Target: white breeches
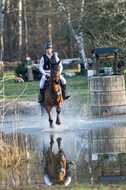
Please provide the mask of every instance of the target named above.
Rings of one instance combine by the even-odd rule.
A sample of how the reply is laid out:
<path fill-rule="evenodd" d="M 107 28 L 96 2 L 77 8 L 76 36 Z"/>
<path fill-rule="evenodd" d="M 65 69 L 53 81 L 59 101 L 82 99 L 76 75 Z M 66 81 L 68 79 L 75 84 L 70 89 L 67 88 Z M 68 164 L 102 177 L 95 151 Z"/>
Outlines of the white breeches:
<path fill-rule="evenodd" d="M 40 81 L 40 88 L 43 89 L 44 87 L 45 81 L 48 79 L 43 75 Z M 66 84 L 66 80 L 65 79 L 61 74 L 59 78 L 61 81 L 61 82 L 63 85 Z"/>

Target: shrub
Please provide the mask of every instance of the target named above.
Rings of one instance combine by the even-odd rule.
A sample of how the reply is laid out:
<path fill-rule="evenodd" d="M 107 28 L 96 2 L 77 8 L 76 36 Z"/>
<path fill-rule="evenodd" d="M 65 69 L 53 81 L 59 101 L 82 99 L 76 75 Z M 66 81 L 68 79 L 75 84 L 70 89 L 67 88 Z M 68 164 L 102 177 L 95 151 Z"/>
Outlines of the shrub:
<path fill-rule="evenodd" d="M 24 80 L 25 82 L 27 79 L 27 65 L 26 60 L 27 59 L 23 58 L 21 59 L 21 63 L 18 63 L 16 68 L 15 69 L 15 73 L 17 77 L 22 77 Z"/>

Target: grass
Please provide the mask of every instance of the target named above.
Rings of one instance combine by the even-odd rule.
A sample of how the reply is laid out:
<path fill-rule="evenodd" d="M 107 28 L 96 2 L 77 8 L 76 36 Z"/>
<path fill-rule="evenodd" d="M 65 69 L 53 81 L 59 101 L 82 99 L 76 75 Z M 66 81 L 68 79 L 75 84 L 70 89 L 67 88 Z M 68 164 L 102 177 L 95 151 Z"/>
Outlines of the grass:
<path fill-rule="evenodd" d="M 30 82 L 18 83 L 15 82 L 15 76 L 13 72 L 7 72 L 9 73 L 5 73 L 4 83 L 2 82 L 0 84 L 0 91 L 3 87 L 4 84 L 4 93 L 6 99 L 14 99 L 19 97 L 25 99 L 33 98 L 37 97 L 39 86 L 39 81 Z M 3 94 L 2 95 L 1 93 L 0 98 L 3 98 Z M 2 79 L 0 80 L 2 81 Z"/>
<path fill-rule="evenodd" d="M 6 99 L 14 99 L 19 97 L 24 100 L 28 100 L 29 98 L 33 100 L 37 98 L 38 93 L 39 89 L 39 81 L 28 82 L 20 83 L 16 83 L 15 81 L 15 77 L 14 73 L 8 72 L 10 73 L 5 73 L 5 79 L 4 77 L 5 82 L 4 83 L 2 82 L 0 84 L 0 91 L 2 88 L 4 84 L 4 94 Z M 85 98 L 87 97 L 87 93 L 88 85 L 87 77 L 85 77 L 81 75 L 75 75 L 77 76 L 69 77 L 65 77 L 67 81 L 67 92 L 69 92 L 72 96 L 76 97 L 77 96 L 81 99 Z M 2 99 L 3 98 L 3 94 L 0 94 L 0 98 Z M 2 79 L 0 80 L 2 81 Z"/>
<path fill-rule="evenodd" d="M 62 186 L 64 187 L 58 186 L 53 186 L 51 187 L 43 185 L 42 187 L 26 187 L 20 188 L 22 187 L 18 188 L 6 188 L 6 190 L 16 190 L 14 189 L 18 190 L 16 189 L 25 190 L 65 190 L 63 189 L 72 190 L 125 190 L 126 188 L 126 186 L 124 185 L 120 186 L 122 185 L 97 185 L 81 184 L 73 184 L 73 185 L 66 187 Z"/>
<path fill-rule="evenodd" d="M 2 81 L 2 77 L 0 80 L 0 99 L 4 98 L 3 97 L 2 91 L 1 91 L 4 85 L 4 92 L 5 98 L 9 100 L 14 99 L 19 97 L 20 99 L 27 100 L 36 100 L 38 95 L 39 87 L 39 81 L 28 82 L 20 83 L 16 83 L 15 81 L 15 77 L 14 72 L 5 72 L 4 84 L 3 82 Z M 67 81 L 67 92 L 76 99 L 76 98 L 78 99 L 80 103 L 85 102 L 87 101 L 88 89 L 88 78 L 89 77 L 80 75 L 76 75 L 71 77 L 65 76 L 65 77 Z M 125 81 L 126 79 L 126 73 L 124 73 Z M 69 70 L 70 72 L 74 72 L 74 70 Z"/>
<path fill-rule="evenodd" d="M 15 138 L 13 133 L 13 138 L 11 143 L 7 143 L 6 140 L 0 140 L 0 166 L 3 168 L 7 168 L 11 167 L 14 168 L 18 166 L 22 163 L 30 160 L 30 158 L 26 158 L 27 150 L 25 146 L 21 146 L 23 147 L 21 149 L 18 144 L 18 140 L 16 137 Z M 25 142 L 21 142 L 22 144 Z M 28 151 L 29 153 L 29 150 Z"/>
<path fill-rule="evenodd" d="M 39 81 L 28 82 L 20 83 L 16 83 L 15 81 L 15 77 L 14 73 L 10 72 L 12 73 L 5 73 L 5 79 L 4 77 L 5 82 L 0 84 L 0 92 L 2 88 L 4 85 L 4 97 L 2 93 L 0 95 L 0 99 L 5 99 L 8 101 L 37 101 L 38 94 L 39 90 Z M 83 115 L 86 110 L 88 95 L 88 77 L 80 75 L 74 75 L 76 76 L 68 77 L 70 76 L 65 76 L 65 78 L 67 82 L 67 94 L 70 94 L 72 98 L 71 99 L 69 102 L 69 105 L 72 106 L 71 112 L 74 114 L 75 112 L 79 114 L 79 113 Z M 73 105 L 73 102 L 77 102 L 75 103 Z"/>

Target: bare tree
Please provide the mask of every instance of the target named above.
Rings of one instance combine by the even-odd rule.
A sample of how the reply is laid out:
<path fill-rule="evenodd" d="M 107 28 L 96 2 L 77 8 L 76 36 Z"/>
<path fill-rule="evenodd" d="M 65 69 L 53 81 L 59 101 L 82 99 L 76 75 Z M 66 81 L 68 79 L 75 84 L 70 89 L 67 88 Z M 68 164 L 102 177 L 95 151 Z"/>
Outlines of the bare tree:
<path fill-rule="evenodd" d="M 11 61 L 12 51 L 11 53 L 12 49 L 11 36 L 12 35 L 11 32 L 11 25 L 10 10 L 10 0 L 6 0 L 6 12 L 5 16 L 6 20 L 5 21 L 7 24 L 8 25 L 4 27 L 7 27 L 7 33 L 6 31 L 7 35 L 7 47 L 8 47 L 6 51 L 7 53 L 7 55 L 10 59 Z"/>
<path fill-rule="evenodd" d="M 25 29 L 25 47 L 27 53 L 28 51 L 28 30 L 27 21 L 26 8 L 26 1 L 28 0 L 24 0 L 24 15 Z"/>
<path fill-rule="evenodd" d="M 60 1 L 62 0 L 56 0 L 56 1 L 58 4 L 59 10 L 63 13 L 68 25 L 71 30 L 73 35 L 76 40 L 77 43 L 79 47 L 79 54 L 82 61 L 84 65 L 84 69 L 87 69 L 87 60 L 84 48 L 84 36 L 82 23 L 82 19 L 84 14 L 84 10 L 85 0 L 81 0 L 80 8 L 79 12 L 80 10 L 80 15 L 77 22 L 76 29 L 74 29 L 74 28 L 71 21 L 71 17 L 68 15 L 70 15 L 68 7 L 69 7 L 67 3 L 66 7 L 65 4 Z"/>
<path fill-rule="evenodd" d="M 19 55 L 18 53 L 19 57 L 20 58 L 22 54 L 22 0 L 19 0 Z"/>
<path fill-rule="evenodd" d="M 52 43 L 52 30 L 51 17 L 52 16 L 48 15 L 48 28 L 49 38 L 49 42 Z M 51 10 L 52 4 L 51 0 L 48 0 L 49 10 Z"/>
<path fill-rule="evenodd" d="M 3 40 L 3 35 L 4 21 L 4 14 L 5 4 L 5 0 L 2 0 L 1 5 L 1 9 L 0 22 L 0 32 L 1 46 L 1 62 L 3 59 L 4 45 Z"/>

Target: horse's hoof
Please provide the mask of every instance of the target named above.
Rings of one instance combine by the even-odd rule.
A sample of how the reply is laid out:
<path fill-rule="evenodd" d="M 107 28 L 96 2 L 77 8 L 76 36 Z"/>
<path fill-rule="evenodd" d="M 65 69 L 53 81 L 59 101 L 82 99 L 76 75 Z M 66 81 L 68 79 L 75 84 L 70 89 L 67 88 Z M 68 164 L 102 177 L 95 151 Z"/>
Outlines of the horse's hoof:
<path fill-rule="evenodd" d="M 62 123 L 60 121 L 56 121 L 56 124 L 59 125 Z"/>
<path fill-rule="evenodd" d="M 50 124 L 50 128 L 54 128 L 54 124 Z"/>

